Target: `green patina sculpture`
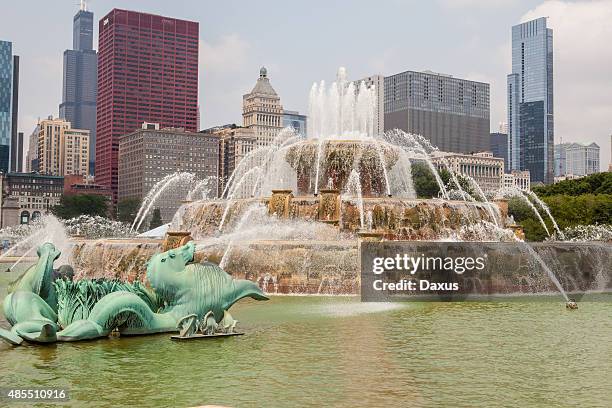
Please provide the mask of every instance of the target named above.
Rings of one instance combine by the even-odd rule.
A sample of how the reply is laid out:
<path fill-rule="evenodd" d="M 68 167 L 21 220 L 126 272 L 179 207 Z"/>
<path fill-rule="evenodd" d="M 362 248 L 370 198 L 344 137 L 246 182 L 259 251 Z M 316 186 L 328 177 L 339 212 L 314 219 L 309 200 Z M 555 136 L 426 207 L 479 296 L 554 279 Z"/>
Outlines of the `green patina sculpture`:
<path fill-rule="evenodd" d="M 83 281 L 66 283 L 67 273 L 59 274 L 59 279 L 54 283 L 53 262 L 60 254 L 52 244 L 45 244 L 39 248 L 39 262 L 23 276 L 16 289 L 5 298 L 4 309 L 8 321 L 13 325 L 11 331 L 1 330 L 0 336 L 13 344 L 20 344 L 23 339 L 35 342 L 72 341 L 91 339 L 108 336 L 114 329 L 125 335 L 130 335 L 180 331 L 181 335 L 189 335 L 200 329 L 206 334 L 214 334 L 218 329 L 230 334 L 237 323 L 227 311 L 235 302 L 247 296 L 261 301 L 268 299 L 255 283 L 247 280 L 236 280 L 216 265 L 209 263 L 199 264 L 191 263 L 196 249 L 192 241 L 185 245 L 153 256 L 147 266 L 147 278 L 153 291 L 148 290 L 141 285 L 103 281 Z M 75 300 L 75 296 L 84 297 Z"/>
<path fill-rule="evenodd" d="M 6 318 L 12 326 L 10 331 L 0 328 L 0 336 L 12 344 L 17 345 L 21 343 L 23 339 L 43 343 L 55 341 L 58 328 L 57 321 L 57 299 L 55 289 L 53 285 L 54 276 L 53 269 L 53 263 L 61 255 L 52 243 L 45 243 L 38 248 L 37 253 L 39 257 L 37 264 L 31 267 L 16 281 L 10 285 L 8 296 L 4 299 L 3 308 Z"/>

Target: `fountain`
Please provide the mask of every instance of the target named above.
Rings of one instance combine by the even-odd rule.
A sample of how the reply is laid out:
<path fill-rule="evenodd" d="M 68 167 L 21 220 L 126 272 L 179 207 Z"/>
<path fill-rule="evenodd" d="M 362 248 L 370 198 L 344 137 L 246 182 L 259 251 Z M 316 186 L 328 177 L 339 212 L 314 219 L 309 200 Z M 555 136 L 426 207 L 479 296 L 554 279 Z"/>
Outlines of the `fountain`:
<path fill-rule="evenodd" d="M 507 197 L 519 196 L 530 206 L 546 230 L 550 232 L 537 207 L 552 216 L 545 206 L 534 197 L 515 189 L 502 189 L 491 202 L 474 180 L 467 179 L 472 194 L 465 192 L 453 170 L 446 186 L 431 159 L 441 154 L 424 137 L 396 130 L 377 135 L 374 131 L 376 90 L 363 84 L 347 81 L 346 70 L 340 69 L 335 83 L 328 86 L 325 82 L 312 85 L 309 103 L 309 132 L 306 139 L 295 135 L 291 129 L 283 129 L 271 144 L 252 151 L 240 161 L 217 198 L 211 194 L 213 181 L 202 181 L 185 190 L 186 201 L 182 203 L 172 222 L 166 239 L 131 237 L 120 239 L 75 239 L 71 263 L 78 278 L 104 278 L 131 282 L 146 281 L 144 263 L 157 252 L 169 250 L 194 239 L 196 260 L 217 262 L 234 277 L 259 282 L 262 289 L 291 294 L 355 294 L 359 292 L 359 255 L 360 241 L 466 241 L 485 246 L 492 242 L 508 243 L 510 249 L 497 252 L 495 259 L 501 269 L 511 271 L 529 263 L 530 271 L 519 270 L 502 274 L 490 290 L 496 293 L 565 292 L 612 288 L 610 273 L 582 274 L 588 278 L 574 277 L 575 271 L 557 265 L 553 260 L 570 256 L 569 244 L 553 241 L 541 244 L 521 244 L 518 252 L 515 243 L 523 238 L 521 229 L 508 215 Z M 586 245 L 575 251 L 577 258 L 567 264 L 606 271 L 610 261 L 609 248 Z M 186 175 L 173 174 L 156 184 L 144 200 L 132 228 L 137 230 L 161 192 Z M 433 197 L 418 198 L 413 174 L 417 166 L 429 172 L 438 191 Z M 556 236 L 562 235 L 553 220 Z M 604 232 L 590 235 L 606 236 Z M 588 263 L 595 258 L 599 264 Z M 598 276 L 596 284 L 590 279 Z"/>

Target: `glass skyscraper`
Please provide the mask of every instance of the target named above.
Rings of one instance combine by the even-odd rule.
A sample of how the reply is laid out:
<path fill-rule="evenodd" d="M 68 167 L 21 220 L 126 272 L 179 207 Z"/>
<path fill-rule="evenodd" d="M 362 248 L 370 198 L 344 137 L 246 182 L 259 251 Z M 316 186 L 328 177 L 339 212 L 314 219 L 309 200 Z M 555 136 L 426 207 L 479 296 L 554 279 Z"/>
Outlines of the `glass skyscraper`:
<path fill-rule="evenodd" d="M 547 19 L 544 17 L 516 25 L 512 27 L 512 72 L 508 77 L 508 161 L 511 170 L 529 170 L 532 182 L 552 183 L 554 178 L 554 131 L 553 108 L 553 30 L 547 27 Z"/>
<path fill-rule="evenodd" d="M 63 62 L 63 79 L 62 102 L 59 107 L 60 117 L 71 123 L 73 128 L 90 130 L 89 146 L 90 158 L 90 171 L 93 172 L 95 155 L 96 129 L 97 67 L 97 54 L 93 47 L 93 26 L 94 16 L 92 12 L 82 9 L 73 17 L 73 49 L 64 51 Z"/>
<path fill-rule="evenodd" d="M 11 150 L 11 140 L 13 137 L 13 127 L 16 133 L 17 124 L 16 115 L 13 114 L 13 109 L 17 109 L 12 104 L 17 101 L 17 87 L 15 81 L 18 80 L 18 57 L 13 55 L 11 42 L 0 40 L 0 172 L 6 173 L 10 170 Z"/>

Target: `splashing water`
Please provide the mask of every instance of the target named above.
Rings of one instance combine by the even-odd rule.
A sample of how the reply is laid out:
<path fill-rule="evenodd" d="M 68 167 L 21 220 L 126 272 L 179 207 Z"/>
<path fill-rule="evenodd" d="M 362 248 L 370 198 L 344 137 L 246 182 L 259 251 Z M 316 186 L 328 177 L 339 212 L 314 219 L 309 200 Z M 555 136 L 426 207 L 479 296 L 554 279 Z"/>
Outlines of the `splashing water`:
<path fill-rule="evenodd" d="M 547 234 L 550 238 L 550 233 L 548 228 L 541 215 L 537 209 L 531 201 L 527 197 L 523 191 L 515 187 L 506 187 L 501 189 L 496 192 L 496 197 L 502 198 L 507 197 L 517 197 L 527 204 L 537 218 Z"/>
<path fill-rule="evenodd" d="M 353 169 L 350 173 L 346 188 L 346 196 L 356 199 L 356 203 L 358 208 L 360 219 L 360 226 L 363 230 L 365 224 L 364 219 L 364 207 L 359 173 Z"/>
<path fill-rule="evenodd" d="M 538 206 L 543 210 L 544 210 L 547 215 L 551 221 L 555 230 L 559 237 L 559 239 L 564 240 L 563 234 L 559 228 L 555 219 L 552 215 L 548 206 L 532 191 L 528 190 L 523 192 L 528 195 L 531 200 L 535 201 Z"/>
<path fill-rule="evenodd" d="M 193 189 L 187 194 L 186 199 L 190 201 L 195 200 L 203 199 L 207 199 L 214 190 L 215 185 L 218 179 L 218 178 L 214 176 L 210 176 L 196 183 Z M 201 198 L 200 198 L 195 194 L 199 194 Z"/>
<path fill-rule="evenodd" d="M 308 137 L 318 139 L 361 139 L 374 136 L 374 121 L 376 109 L 376 89 L 372 86 L 368 87 L 363 81 L 358 84 L 347 80 L 346 70 L 341 67 L 338 71 L 336 81 L 327 89 L 324 81 L 313 84 L 310 92 L 309 103 L 309 116 Z"/>
<path fill-rule="evenodd" d="M 156 201 L 165 190 L 179 183 L 185 183 L 189 184 L 193 182 L 195 176 L 191 173 L 182 172 L 182 173 L 177 172 L 165 177 L 154 185 L 145 198 L 132 225 L 131 230 L 139 230 L 142 224 L 146 218 Z"/>

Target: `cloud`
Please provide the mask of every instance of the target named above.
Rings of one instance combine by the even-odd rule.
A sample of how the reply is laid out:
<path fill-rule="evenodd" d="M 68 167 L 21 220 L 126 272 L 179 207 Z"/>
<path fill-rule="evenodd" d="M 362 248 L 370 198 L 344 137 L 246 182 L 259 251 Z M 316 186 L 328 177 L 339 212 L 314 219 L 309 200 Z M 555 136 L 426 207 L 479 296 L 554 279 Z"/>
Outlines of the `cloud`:
<path fill-rule="evenodd" d="M 612 24 L 612 1 L 573 2 L 553 0 L 547 1 L 523 15 L 521 22 L 544 16 L 548 16 L 548 26 L 553 29 L 554 63 L 555 138 L 558 142 L 562 137 L 564 141 L 595 142 L 601 146 L 601 166 L 604 170 L 610 162 L 610 135 L 612 131 L 612 123 L 610 119 L 612 111 L 612 77 L 609 72 L 612 65 Z"/>
<path fill-rule="evenodd" d="M 242 124 L 242 95 L 250 91 L 256 80 L 259 68 L 256 63 L 252 60 L 251 45 L 237 33 L 222 36 L 215 41 L 200 41 L 199 74 L 201 85 L 200 90 L 201 128 L 205 128 L 230 123 Z"/>
<path fill-rule="evenodd" d="M 217 43 L 213 43 L 202 41 L 200 43 L 200 64 L 204 72 L 209 72 L 220 73 L 230 71 L 234 72 L 239 71 L 246 59 L 248 54 L 249 46 L 248 42 L 243 39 L 236 33 L 222 36 Z"/>

